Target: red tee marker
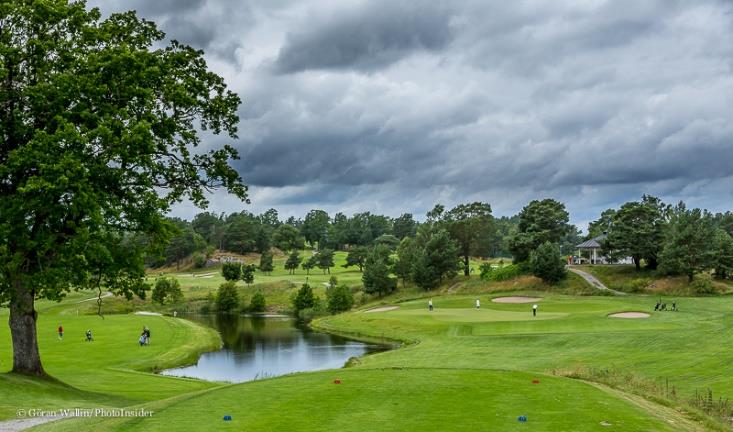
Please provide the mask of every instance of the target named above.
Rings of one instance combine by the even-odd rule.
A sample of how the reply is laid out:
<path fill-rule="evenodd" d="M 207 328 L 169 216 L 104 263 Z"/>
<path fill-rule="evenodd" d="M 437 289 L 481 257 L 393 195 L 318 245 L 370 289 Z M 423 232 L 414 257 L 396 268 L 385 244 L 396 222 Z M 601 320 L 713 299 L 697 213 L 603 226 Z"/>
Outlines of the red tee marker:
<path fill-rule="evenodd" d="M 531 382 L 534 384 L 539 384 L 540 382 L 539 380 L 535 379 Z"/>
<path fill-rule="evenodd" d="M 334 382 L 334 384 L 341 384 L 341 380 L 340 379 L 336 379 L 332 382 Z"/>

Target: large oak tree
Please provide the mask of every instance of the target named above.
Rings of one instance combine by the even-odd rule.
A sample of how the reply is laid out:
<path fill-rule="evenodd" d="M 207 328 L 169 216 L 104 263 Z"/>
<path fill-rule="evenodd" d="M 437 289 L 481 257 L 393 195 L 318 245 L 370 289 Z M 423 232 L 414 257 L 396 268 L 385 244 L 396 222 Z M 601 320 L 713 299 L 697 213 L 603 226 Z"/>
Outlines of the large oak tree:
<path fill-rule="evenodd" d="M 0 302 L 9 305 L 13 352 L 13 372 L 44 376 L 37 343 L 35 299 L 60 300 L 68 290 L 105 287 L 122 296 L 145 295 L 142 252 L 139 248 L 121 247 L 128 235 L 138 233 L 163 239 L 169 235 L 169 226 L 163 216 L 173 203 L 187 198 L 203 208 L 207 191 L 222 186 L 243 200 L 248 193 L 238 174 L 227 163 L 238 155 L 230 146 L 208 151 L 198 149 L 203 131 L 235 137 L 239 97 L 227 90 L 223 79 L 208 70 L 201 52 L 176 42 L 163 44 L 164 35 L 153 23 L 137 17 L 134 12 L 115 14 L 103 20 L 98 9 L 87 9 L 84 1 L 52 0 L 0 0 Z"/>

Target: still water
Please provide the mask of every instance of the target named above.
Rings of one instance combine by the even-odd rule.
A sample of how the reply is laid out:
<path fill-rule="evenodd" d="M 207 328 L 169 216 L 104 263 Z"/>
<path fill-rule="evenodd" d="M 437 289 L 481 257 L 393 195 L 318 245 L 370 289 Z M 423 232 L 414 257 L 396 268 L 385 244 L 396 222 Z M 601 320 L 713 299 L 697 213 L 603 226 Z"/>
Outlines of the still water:
<path fill-rule="evenodd" d="M 273 317 L 198 315 L 186 317 L 214 328 L 220 332 L 223 342 L 222 350 L 203 354 L 194 366 L 165 370 L 160 374 L 196 378 L 213 381 L 241 382 L 295 372 L 319 370 L 342 367 L 349 358 L 385 350 L 384 346 L 367 344 L 337 336 L 314 331 L 289 317 Z"/>

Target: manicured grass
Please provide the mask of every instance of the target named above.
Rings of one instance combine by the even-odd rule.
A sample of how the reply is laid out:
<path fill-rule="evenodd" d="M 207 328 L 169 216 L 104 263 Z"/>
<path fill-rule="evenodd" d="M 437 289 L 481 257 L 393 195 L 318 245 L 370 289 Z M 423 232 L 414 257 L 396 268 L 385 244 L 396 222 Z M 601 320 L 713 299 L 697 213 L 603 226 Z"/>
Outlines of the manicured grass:
<path fill-rule="evenodd" d="M 74 388 L 4 374 L 0 380 L 0 415 L 8 419 L 21 402 L 41 407 L 143 406 L 156 412 L 150 419 L 77 419 L 40 426 L 38 431 L 291 430 L 510 430 L 526 427 L 538 431 L 579 430 L 663 431 L 668 430 L 730 430 L 711 419 L 702 426 L 689 420 L 700 413 L 688 407 L 681 413 L 631 394 L 643 394 L 674 406 L 710 388 L 715 398 L 733 395 L 733 371 L 728 358 L 733 339 L 727 330 L 733 323 L 733 297 L 677 298 L 681 312 L 652 312 L 656 296 L 575 296 L 558 293 L 526 276 L 522 281 L 506 281 L 497 286 L 474 278 L 453 283 L 437 293 L 402 291 L 371 304 L 395 304 L 396 310 L 368 313 L 359 310 L 317 320 L 313 326 L 333 332 L 407 342 L 406 347 L 361 358 L 348 369 L 299 374 L 236 385 L 225 385 L 139 373 L 186 361 L 218 339 L 212 333 L 178 319 L 129 315 L 109 316 L 103 321 L 95 316 L 75 315 L 79 306 L 70 299 L 60 306 L 41 302 L 41 346 L 48 371 Z M 531 304 L 493 303 L 492 298 L 505 295 L 540 296 L 538 317 L 531 315 Z M 154 345 L 142 349 L 134 345 L 142 324 L 152 327 Z M 607 315 L 622 311 L 650 311 L 649 319 L 613 319 Z M 594 386 L 567 376 L 592 378 L 623 390 Z M 70 337 L 62 342 L 55 339 L 55 329 L 61 319 Z M 91 326 L 97 339 L 93 344 L 83 343 L 83 331 Z M 284 281 L 274 281 L 271 289 L 289 295 Z M 0 352 L 0 366 L 9 364 L 9 349 Z M 675 394 L 660 394 L 661 382 L 671 387 Z M 571 278 L 560 290 L 567 293 L 577 281 Z M 0 328 L 0 341 L 9 341 L 7 329 Z M 435 311 L 427 311 L 427 297 L 432 297 Z M 22 388 L 28 389 L 20 399 L 11 397 Z M 519 415 L 529 416 L 526 425 L 516 421 Z M 481 310 L 474 307 L 476 297 L 481 300 Z M 222 421 L 223 415 L 232 415 L 232 422 Z"/>
<path fill-rule="evenodd" d="M 75 301 L 90 294 L 75 294 L 61 305 L 49 302 L 39 302 L 38 336 L 41 354 L 46 372 L 61 382 L 45 382 L 7 373 L 0 374 L 0 418 L 13 418 L 18 407 L 56 407 L 123 406 L 170 397 L 178 394 L 213 387 L 212 383 L 159 376 L 148 372 L 183 364 L 194 361 L 201 352 L 218 348 L 220 341 L 218 334 L 213 330 L 185 320 L 159 316 L 109 315 L 104 318 L 76 313 L 77 308 L 86 304 Z M 7 372 L 11 369 L 12 357 L 9 330 L 6 324 L 0 327 L 0 371 Z M 144 324 L 151 329 L 151 345 L 143 347 L 138 346 L 137 340 Z M 87 328 L 93 330 L 94 342 L 84 341 Z M 59 324 L 63 325 L 65 332 L 63 340 L 59 340 L 56 331 Z M 0 310 L 0 321 L 7 322 L 7 310 Z"/>
<path fill-rule="evenodd" d="M 535 431 L 590 431 L 603 429 L 602 422 L 607 422 L 617 429 L 627 431 L 670 431 L 675 429 L 626 401 L 612 397 L 600 389 L 579 381 L 510 371 L 431 369 L 349 369 L 290 376 L 234 386 L 157 406 L 152 418 L 141 421 L 134 419 L 111 420 L 100 423 L 92 419 L 80 419 L 56 424 L 42 429 L 48 431 L 71 431 L 88 430 L 95 423 L 105 431 L 201 431 L 205 430 L 242 431 L 286 430 L 291 431 L 461 431 L 529 429 Z M 518 422 L 518 416 L 527 416 L 527 424 Z M 225 414 L 233 417 L 231 422 L 222 421 Z M 334 384 L 334 379 L 340 379 L 342 384 Z"/>

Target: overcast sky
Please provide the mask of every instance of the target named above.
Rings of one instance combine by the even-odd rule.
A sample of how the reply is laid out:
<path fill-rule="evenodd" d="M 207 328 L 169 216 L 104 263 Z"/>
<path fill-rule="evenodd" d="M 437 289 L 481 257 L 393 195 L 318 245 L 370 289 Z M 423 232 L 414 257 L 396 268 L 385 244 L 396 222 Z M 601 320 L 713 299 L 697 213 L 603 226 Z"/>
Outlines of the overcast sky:
<path fill-rule="evenodd" d="M 209 64 L 242 98 L 239 140 L 234 143 L 243 158 L 234 164 L 251 188 L 251 205 L 246 206 L 223 193 L 212 197 L 211 211 L 261 211 L 274 206 L 282 216 L 303 215 L 312 208 L 346 212 L 369 211 L 395 216 L 410 211 L 420 218 L 438 201 L 447 206 L 477 200 L 491 203 L 495 215 L 513 215 L 531 199 L 550 197 L 566 202 L 573 221 L 583 227 L 601 211 L 648 193 L 717 211 L 733 208 L 733 1 L 694 0 L 412 1 L 281 0 L 93 0 L 106 13 L 131 9 L 157 22 L 169 37 L 205 50 Z M 198 210 L 189 205 L 179 205 L 174 215 L 190 217 Z M 220 145 L 227 140 L 212 137 L 206 145 Z"/>

